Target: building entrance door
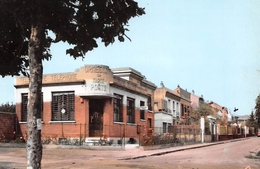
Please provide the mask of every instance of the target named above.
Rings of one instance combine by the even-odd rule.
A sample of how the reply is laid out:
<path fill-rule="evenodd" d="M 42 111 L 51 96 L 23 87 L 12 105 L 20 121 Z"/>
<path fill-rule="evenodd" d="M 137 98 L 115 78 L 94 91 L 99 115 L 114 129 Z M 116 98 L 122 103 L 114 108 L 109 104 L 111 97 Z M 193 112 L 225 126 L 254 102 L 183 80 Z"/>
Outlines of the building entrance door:
<path fill-rule="evenodd" d="M 90 99 L 89 106 L 89 136 L 92 137 L 101 137 L 103 132 L 103 113 L 105 100 L 101 99 Z"/>

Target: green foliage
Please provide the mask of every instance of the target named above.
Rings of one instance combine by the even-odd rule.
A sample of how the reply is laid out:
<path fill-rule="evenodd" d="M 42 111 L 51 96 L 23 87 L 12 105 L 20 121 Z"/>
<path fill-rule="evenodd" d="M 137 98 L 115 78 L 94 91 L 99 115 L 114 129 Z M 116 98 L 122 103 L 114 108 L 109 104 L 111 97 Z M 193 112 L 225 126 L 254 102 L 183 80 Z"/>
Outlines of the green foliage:
<path fill-rule="evenodd" d="M 202 103 L 202 105 L 201 103 L 197 110 L 200 115 L 200 116 L 204 116 L 205 117 L 211 115 L 213 115 L 213 111 L 211 107 L 207 104 L 206 103 Z"/>
<path fill-rule="evenodd" d="M 125 37 L 129 39 L 125 33 L 128 29 L 128 20 L 133 17 L 142 15 L 145 13 L 143 8 L 138 7 L 138 3 L 133 0 L 39 0 L 35 1 L 27 0 L 0 0 L 0 22 L 5 24 L 0 24 L 0 75 L 4 76 L 9 75 L 18 75 L 22 72 L 25 76 L 28 71 L 28 46 L 30 46 L 30 39 L 32 36 L 32 28 L 37 28 L 40 34 L 35 36 L 40 39 L 40 47 L 42 50 L 41 59 L 51 59 L 50 47 L 51 43 L 56 43 L 61 41 L 66 42 L 71 45 L 71 48 L 67 49 L 66 53 L 75 58 L 84 56 L 87 52 L 92 50 L 97 47 L 97 39 L 100 39 L 107 46 L 115 41 L 116 36 L 120 43 L 124 41 Z M 49 35 L 50 32 L 54 33 L 54 38 Z"/>
<path fill-rule="evenodd" d="M 192 109 L 189 115 L 189 119 L 191 123 L 199 124 L 199 123 L 201 116 L 200 115 L 196 110 Z"/>
<path fill-rule="evenodd" d="M 208 121 L 206 117 L 209 115 L 213 115 L 213 111 L 211 107 L 207 104 L 205 103 L 201 103 L 197 109 L 195 111 L 193 108 L 190 114 L 190 119 L 191 121 L 197 123 L 195 124 L 199 124 L 200 118 L 203 116 L 205 119 L 205 123 L 208 123 Z"/>
<path fill-rule="evenodd" d="M 253 112 L 253 110 L 250 115 L 248 120 L 246 121 L 246 125 L 249 127 L 257 127 L 258 125 L 257 124 L 257 120 L 256 122 L 255 116 Z"/>
<path fill-rule="evenodd" d="M 10 104 L 8 101 L 7 103 L 3 104 L 0 105 L 0 111 L 3 112 L 10 112 L 15 113 L 15 105 L 14 104 Z"/>
<path fill-rule="evenodd" d="M 257 124 L 260 125 L 260 95 L 258 95 L 256 99 L 255 111 L 255 115 L 257 120 Z"/>
<path fill-rule="evenodd" d="M 19 75 L 19 71 L 26 72 L 26 68 L 28 67 L 28 61 L 27 57 L 24 56 L 28 54 L 27 45 L 28 47 L 28 41 L 26 41 L 22 35 L 22 29 L 16 24 L 14 16 L 7 12 L 5 12 L 0 8 L 0 22 L 3 24 L 0 24 L 0 75 L 4 76 L 7 75 Z"/>

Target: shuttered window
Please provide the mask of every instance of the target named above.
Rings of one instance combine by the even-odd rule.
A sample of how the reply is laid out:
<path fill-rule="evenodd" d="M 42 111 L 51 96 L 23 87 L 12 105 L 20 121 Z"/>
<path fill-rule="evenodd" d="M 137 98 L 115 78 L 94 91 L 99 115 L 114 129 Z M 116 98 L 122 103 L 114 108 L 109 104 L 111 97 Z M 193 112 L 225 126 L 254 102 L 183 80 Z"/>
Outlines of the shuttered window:
<path fill-rule="evenodd" d="M 74 92 L 54 92 L 56 93 L 52 93 L 52 121 L 74 121 L 74 115 L 75 111 L 74 102 Z"/>
<path fill-rule="evenodd" d="M 123 122 L 123 96 L 115 94 L 115 98 L 113 99 L 114 101 L 114 122 Z"/>
<path fill-rule="evenodd" d="M 127 98 L 127 123 L 135 123 L 135 100 L 131 98 Z"/>
<path fill-rule="evenodd" d="M 27 111 L 28 97 L 28 93 L 25 93 L 21 94 L 21 101 L 22 99 L 21 106 L 21 122 L 27 122 Z M 43 121 L 43 93 L 41 93 L 41 118 Z"/>

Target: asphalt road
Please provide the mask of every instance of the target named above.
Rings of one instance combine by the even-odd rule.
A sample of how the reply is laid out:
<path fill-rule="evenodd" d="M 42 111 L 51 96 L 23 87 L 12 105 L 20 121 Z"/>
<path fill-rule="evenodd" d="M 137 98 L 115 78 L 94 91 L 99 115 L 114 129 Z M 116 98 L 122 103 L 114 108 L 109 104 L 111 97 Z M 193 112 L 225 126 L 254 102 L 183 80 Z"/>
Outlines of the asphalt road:
<path fill-rule="evenodd" d="M 168 149 L 160 150 L 145 151 L 137 148 L 135 148 L 124 150 L 93 150 L 78 148 L 61 148 L 49 146 L 43 150 L 42 168 L 72 169 L 74 168 L 81 169 L 85 168 L 92 169 L 101 168 L 110 169 L 155 169 L 159 168 L 168 169 L 216 169 L 260 169 L 260 159 L 250 159 L 244 157 L 249 155 L 249 151 L 254 151 L 260 147 L 260 138 L 255 138 L 248 139 L 234 142 L 230 142 L 197 148 L 202 146 L 185 146 Z M 26 148 L 6 148 L 0 147 L 0 169 L 10 168 L 14 169 L 26 168 Z M 141 157 L 139 158 L 132 158 L 134 157 Z M 186 151 L 185 148 L 189 148 Z M 129 160 L 122 160 L 127 159 Z"/>

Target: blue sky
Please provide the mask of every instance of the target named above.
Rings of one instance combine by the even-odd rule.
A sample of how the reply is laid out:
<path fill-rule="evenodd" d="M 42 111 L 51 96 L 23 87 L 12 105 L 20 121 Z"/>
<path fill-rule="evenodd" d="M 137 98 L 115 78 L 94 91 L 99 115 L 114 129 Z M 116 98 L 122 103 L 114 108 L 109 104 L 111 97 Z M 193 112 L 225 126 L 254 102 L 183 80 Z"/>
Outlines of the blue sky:
<path fill-rule="evenodd" d="M 150 81 L 159 86 L 162 80 L 165 86 L 171 89 L 175 89 L 178 84 L 184 89 L 190 91 L 194 90 L 196 95 L 202 95 L 206 101 L 213 101 L 233 111 L 236 106 L 239 110 L 235 115 L 243 115 L 250 114 L 255 105 L 255 100 L 260 92 L 260 52 L 260 0 L 195 0 L 187 0 L 183 1 L 177 0 L 162 0 L 158 1 L 152 0 L 139 1 L 139 5 L 146 8 L 146 15 L 134 18 L 129 23 L 129 32 L 126 34 L 131 38 L 131 42 L 127 40 L 123 43 L 117 42 L 107 47 L 99 42 L 99 47 L 87 53 L 84 61 L 80 58 L 76 60 L 65 54 L 65 50 L 69 45 L 61 43 L 52 45 L 51 50 L 53 57 L 51 61 L 44 61 L 44 74 L 72 72 L 86 64 L 100 64 L 107 65 L 111 68 L 127 67 L 131 67 L 141 72 Z M 13 85 L 14 79 L 10 77 L 0 78 L 0 103 L 10 102 L 14 102 L 14 89 Z"/>

